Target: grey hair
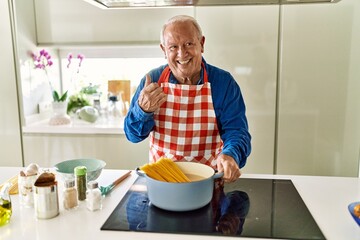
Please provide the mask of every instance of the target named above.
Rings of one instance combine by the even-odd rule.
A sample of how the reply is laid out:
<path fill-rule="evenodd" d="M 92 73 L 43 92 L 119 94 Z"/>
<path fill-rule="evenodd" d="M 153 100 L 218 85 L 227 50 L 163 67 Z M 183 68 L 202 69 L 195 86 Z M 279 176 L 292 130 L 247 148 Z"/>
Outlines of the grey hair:
<path fill-rule="evenodd" d="M 190 16 L 186 15 L 178 15 L 169 19 L 163 26 L 160 33 L 160 41 L 164 46 L 164 33 L 167 27 L 172 24 L 179 22 L 183 23 L 184 22 L 191 22 L 194 26 L 198 33 L 198 38 L 199 40 L 203 37 L 202 32 L 202 30 L 196 19 Z"/>

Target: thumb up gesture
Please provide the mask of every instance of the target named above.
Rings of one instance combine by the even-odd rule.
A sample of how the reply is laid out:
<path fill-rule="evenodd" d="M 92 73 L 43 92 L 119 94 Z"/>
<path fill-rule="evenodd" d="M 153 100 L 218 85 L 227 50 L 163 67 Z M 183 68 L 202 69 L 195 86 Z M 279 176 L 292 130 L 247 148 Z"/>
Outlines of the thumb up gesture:
<path fill-rule="evenodd" d="M 163 91 L 161 87 L 156 83 L 152 83 L 151 78 L 149 74 L 147 74 L 145 83 L 144 87 L 140 93 L 138 100 L 139 105 L 143 111 L 150 113 L 150 112 L 154 112 L 158 109 L 159 109 L 162 104 L 166 101 L 166 95 Z"/>

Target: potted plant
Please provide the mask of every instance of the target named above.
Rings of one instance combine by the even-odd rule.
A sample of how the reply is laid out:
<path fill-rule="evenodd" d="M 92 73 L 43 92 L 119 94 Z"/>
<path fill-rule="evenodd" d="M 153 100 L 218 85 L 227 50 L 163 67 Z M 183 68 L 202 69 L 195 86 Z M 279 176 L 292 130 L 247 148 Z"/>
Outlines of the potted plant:
<path fill-rule="evenodd" d="M 49 124 L 54 125 L 70 124 L 71 120 L 67 112 L 67 106 L 68 90 L 61 94 L 55 89 L 51 80 L 48 73 L 49 69 L 53 64 L 52 58 L 48 51 L 43 49 L 39 51 L 39 54 L 32 53 L 31 56 L 33 60 L 35 70 L 36 69 L 43 70 L 46 76 L 52 92 L 52 96 L 53 100 L 52 105 L 53 111 L 53 115 L 50 119 Z M 70 67 L 72 55 L 68 58 L 69 62 L 67 66 L 68 68 Z M 80 68 L 83 57 L 82 55 L 77 55 L 80 56 L 80 62 L 78 66 Z"/>

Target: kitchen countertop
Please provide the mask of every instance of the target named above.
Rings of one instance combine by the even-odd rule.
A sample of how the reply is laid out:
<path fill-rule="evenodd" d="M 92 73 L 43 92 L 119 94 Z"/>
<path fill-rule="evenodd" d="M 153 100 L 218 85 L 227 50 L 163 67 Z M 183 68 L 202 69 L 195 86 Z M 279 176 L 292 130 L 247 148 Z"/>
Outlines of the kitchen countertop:
<path fill-rule="evenodd" d="M 60 214 L 56 217 L 51 219 L 41 220 L 36 219 L 34 212 L 34 208 L 24 208 L 19 206 L 19 202 L 18 195 L 11 195 L 13 207 L 13 212 L 10 223 L 0 228 L 0 240 L 14 239 L 18 240 L 23 239 L 30 240 L 35 239 L 39 240 L 76 239 L 119 239 L 166 240 L 170 239 L 193 240 L 210 239 L 216 237 L 194 235 L 168 234 L 112 231 L 101 231 L 100 228 L 110 215 L 137 177 L 134 171 L 129 177 L 112 191 L 103 201 L 103 209 L 99 211 L 93 212 L 88 211 L 82 201 L 78 209 L 69 211 L 64 210 L 62 206 L 62 182 L 61 178 L 56 178 L 59 182 L 59 192 Z M 360 178 L 334 177 L 302 176 L 265 175 L 255 174 L 243 174 L 242 178 L 288 179 L 291 179 L 315 220 L 326 238 L 330 240 L 356 240 L 360 239 L 360 227 L 355 223 L 347 209 L 348 204 L 352 202 L 360 201 Z M 101 186 L 109 183 L 126 172 L 126 170 L 120 170 L 104 169 L 98 180 Z M 18 173 L 22 169 L 15 167 L 0 167 L 0 184 Z M 216 236 L 217 239 L 235 239 L 233 238 Z M 243 239 L 252 239 L 250 238 L 240 238 Z"/>

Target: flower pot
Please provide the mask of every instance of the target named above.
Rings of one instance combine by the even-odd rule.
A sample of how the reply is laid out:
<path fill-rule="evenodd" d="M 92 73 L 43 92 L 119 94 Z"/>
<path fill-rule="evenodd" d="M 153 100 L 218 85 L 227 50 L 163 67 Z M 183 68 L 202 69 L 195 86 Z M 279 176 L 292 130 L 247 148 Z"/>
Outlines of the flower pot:
<path fill-rule="evenodd" d="M 53 115 L 50 119 L 49 124 L 52 125 L 63 125 L 70 124 L 71 122 L 71 120 L 68 114 L 67 113 L 67 101 L 64 101 L 60 102 L 52 102 L 53 114 Z"/>

